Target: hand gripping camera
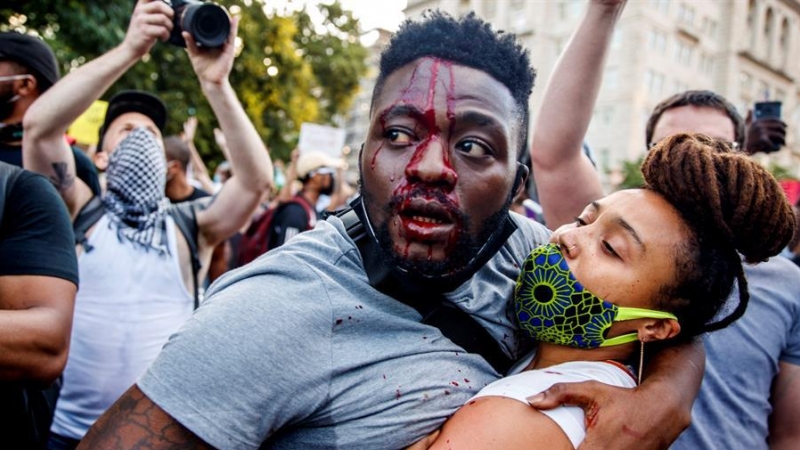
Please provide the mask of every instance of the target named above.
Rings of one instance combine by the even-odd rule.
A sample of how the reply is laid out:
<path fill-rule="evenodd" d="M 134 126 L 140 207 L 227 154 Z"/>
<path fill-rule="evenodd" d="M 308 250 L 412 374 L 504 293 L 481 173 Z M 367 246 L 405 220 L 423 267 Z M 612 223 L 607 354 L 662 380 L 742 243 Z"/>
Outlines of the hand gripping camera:
<path fill-rule="evenodd" d="M 181 33 L 185 30 L 190 33 L 198 46 L 214 48 L 222 46 L 226 41 L 230 32 L 230 17 L 224 8 L 216 4 L 208 3 L 198 0 L 172 0 L 170 4 L 174 12 L 173 27 L 168 43 L 183 47 L 187 45 Z"/>

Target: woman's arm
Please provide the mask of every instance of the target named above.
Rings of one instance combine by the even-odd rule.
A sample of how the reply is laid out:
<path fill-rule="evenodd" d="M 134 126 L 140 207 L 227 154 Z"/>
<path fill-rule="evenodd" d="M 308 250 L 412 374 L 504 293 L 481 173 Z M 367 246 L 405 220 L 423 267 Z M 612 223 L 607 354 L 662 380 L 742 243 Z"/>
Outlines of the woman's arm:
<path fill-rule="evenodd" d="M 469 402 L 458 410 L 454 416 L 447 421 L 430 446 L 417 446 L 426 443 L 426 438 L 411 449 L 428 448 L 432 450 L 462 449 L 477 450 L 485 449 L 489 450 L 500 449 L 509 450 L 520 449 L 573 450 L 572 444 L 560 427 L 549 417 L 517 400 L 501 397 L 483 397 Z"/>

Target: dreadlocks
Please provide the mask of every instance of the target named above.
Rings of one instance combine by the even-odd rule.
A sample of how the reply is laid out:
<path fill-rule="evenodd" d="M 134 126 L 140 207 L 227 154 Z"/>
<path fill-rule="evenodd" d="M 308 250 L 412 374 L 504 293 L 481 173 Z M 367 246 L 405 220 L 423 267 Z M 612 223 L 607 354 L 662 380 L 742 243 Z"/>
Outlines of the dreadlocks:
<path fill-rule="evenodd" d="M 648 155 L 642 166 L 646 188 L 660 194 L 676 208 L 686 222 L 692 239 L 678 250 L 687 253 L 686 263 L 677 268 L 679 283 L 665 289 L 662 302 L 665 309 L 672 311 L 678 316 L 685 337 L 725 327 L 744 314 L 749 297 L 742 264 L 742 256 L 747 263 L 756 263 L 778 254 L 790 240 L 796 226 L 793 212 L 780 186 L 771 174 L 758 163 L 741 154 L 732 152 L 728 144 L 697 134 L 676 134 L 660 142 Z M 709 324 L 732 290 L 734 278 L 738 281 L 740 301 L 735 311 L 723 320 Z"/>

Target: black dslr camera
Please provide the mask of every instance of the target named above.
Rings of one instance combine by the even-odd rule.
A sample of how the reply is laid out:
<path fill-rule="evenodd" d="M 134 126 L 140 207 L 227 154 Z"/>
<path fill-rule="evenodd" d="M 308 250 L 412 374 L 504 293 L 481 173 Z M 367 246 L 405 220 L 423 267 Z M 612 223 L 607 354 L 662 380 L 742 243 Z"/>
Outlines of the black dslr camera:
<path fill-rule="evenodd" d="M 224 8 L 216 4 L 208 3 L 198 0 L 171 0 L 170 4 L 174 12 L 173 23 L 173 28 L 168 42 L 178 46 L 185 47 L 186 43 L 181 34 L 184 30 L 190 33 L 198 46 L 214 48 L 222 46 L 226 42 L 230 32 L 230 18 Z"/>

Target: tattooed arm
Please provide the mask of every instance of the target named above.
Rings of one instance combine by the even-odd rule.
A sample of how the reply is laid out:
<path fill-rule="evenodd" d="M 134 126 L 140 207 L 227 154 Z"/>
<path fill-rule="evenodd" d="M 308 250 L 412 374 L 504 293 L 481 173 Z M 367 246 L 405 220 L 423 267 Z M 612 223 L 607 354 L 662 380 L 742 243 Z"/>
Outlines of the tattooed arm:
<path fill-rule="evenodd" d="M 25 168 L 41 173 L 54 181 L 73 218 L 80 209 L 92 196 L 91 189 L 75 177 L 74 158 L 63 136 L 64 132 L 73 121 L 107 90 L 111 85 L 152 48 L 156 40 L 168 38 L 172 25 L 172 10 L 166 3 L 156 0 L 139 0 L 133 12 L 126 37 L 120 45 L 68 74 L 39 97 L 28 110 L 23 120 L 23 163 Z"/>
<path fill-rule="evenodd" d="M 155 404 L 135 385 L 134 385 L 119 398 L 95 423 L 80 443 L 77 449 L 97 449 L 101 450 L 145 448 L 150 450 L 167 449 L 213 449 Z"/>

